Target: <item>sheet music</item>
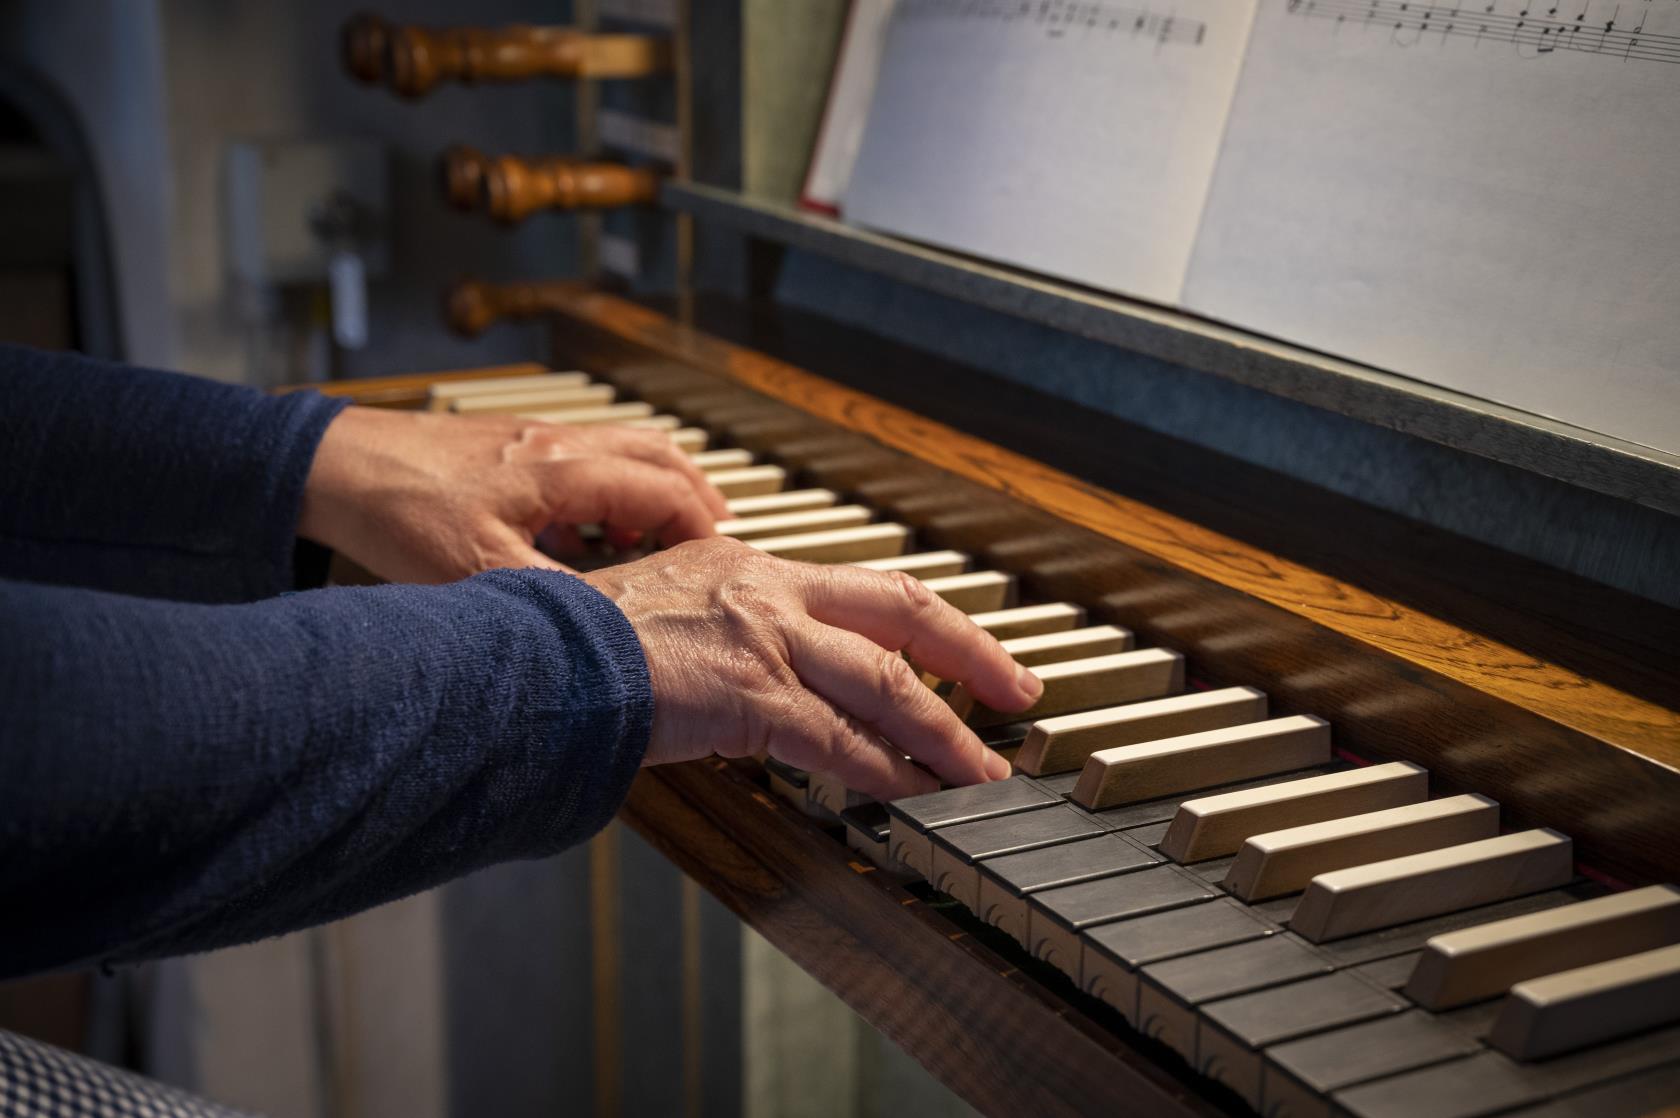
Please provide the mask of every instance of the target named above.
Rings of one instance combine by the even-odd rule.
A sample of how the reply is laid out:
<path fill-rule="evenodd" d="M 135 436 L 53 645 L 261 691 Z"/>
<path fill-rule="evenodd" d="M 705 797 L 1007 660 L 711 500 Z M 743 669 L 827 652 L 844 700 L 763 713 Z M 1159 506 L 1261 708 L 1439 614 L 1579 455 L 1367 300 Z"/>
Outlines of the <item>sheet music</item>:
<path fill-rule="evenodd" d="M 836 213 L 857 158 L 883 52 L 887 26 L 896 0 L 852 0 L 845 32 L 831 83 L 822 121 L 800 199 L 802 205 L 821 212 Z"/>
<path fill-rule="evenodd" d="M 1667 451 L 1680 451 L 1680 0 L 1479 0 L 1421 4 L 1414 0 L 1262 0 L 1184 292 L 1190 310 Z"/>
<path fill-rule="evenodd" d="M 1254 8 L 1254 0 L 899 0 L 887 38 L 863 144 L 841 207 L 850 221 L 1081 282 L 1169 303 L 1178 299 Z"/>

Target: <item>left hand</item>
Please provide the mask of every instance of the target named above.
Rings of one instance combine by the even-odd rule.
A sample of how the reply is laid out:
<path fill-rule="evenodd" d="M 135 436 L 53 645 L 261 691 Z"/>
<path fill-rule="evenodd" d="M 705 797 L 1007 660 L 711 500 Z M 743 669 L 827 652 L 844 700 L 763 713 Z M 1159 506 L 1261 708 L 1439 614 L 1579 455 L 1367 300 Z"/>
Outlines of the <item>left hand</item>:
<path fill-rule="evenodd" d="M 388 581 L 445 583 L 493 568 L 567 568 L 536 548 L 539 538 L 548 549 L 565 555 L 579 549 L 577 525 L 601 524 L 613 544 L 631 547 L 645 536 L 664 546 L 713 535 L 713 520 L 728 515 L 722 496 L 665 433 L 610 426 L 570 426 L 502 416 L 462 416 L 350 407 L 329 424 L 313 461 L 300 512 L 298 535 L 330 547 Z"/>

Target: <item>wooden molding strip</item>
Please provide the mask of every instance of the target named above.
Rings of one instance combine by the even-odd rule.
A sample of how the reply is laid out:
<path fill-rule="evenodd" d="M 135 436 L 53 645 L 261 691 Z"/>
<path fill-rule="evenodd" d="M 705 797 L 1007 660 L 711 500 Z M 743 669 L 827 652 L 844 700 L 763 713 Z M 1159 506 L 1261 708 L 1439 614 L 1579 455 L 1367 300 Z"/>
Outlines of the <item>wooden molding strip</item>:
<path fill-rule="evenodd" d="M 728 378 L 758 392 L 1203 577 L 1303 617 L 1339 634 L 1680 772 L 1680 713 L 1614 688 L 1550 662 L 1115 493 L 758 352 L 711 337 L 628 300 L 582 287 L 557 285 L 545 295 L 552 309 L 670 358 Z"/>

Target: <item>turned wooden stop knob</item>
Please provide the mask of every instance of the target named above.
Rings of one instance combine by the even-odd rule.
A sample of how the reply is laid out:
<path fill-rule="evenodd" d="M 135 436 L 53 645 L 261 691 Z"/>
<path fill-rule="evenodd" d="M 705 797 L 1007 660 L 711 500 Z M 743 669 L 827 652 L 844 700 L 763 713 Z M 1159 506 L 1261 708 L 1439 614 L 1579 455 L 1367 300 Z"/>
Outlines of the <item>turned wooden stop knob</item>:
<path fill-rule="evenodd" d="M 516 25 L 493 29 L 473 28 L 435 29 L 387 25 L 370 16 L 358 16 L 345 26 L 344 39 L 346 66 L 363 81 L 386 81 L 397 93 L 418 98 L 444 82 L 508 82 L 540 77 L 601 78 L 643 77 L 670 69 L 670 45 L 665 39 L 642 35 L 592 35 L 567 27 Z"/>
<path fill-rule="evenodd" d="M 341 31 L 341 49 L 345 68 L 356 79 L 368 85 L 383 82 L 385 75 L 385 60 L 388 52 L 390 26 L 379 17 L 370 13 L 358 13 L 346 22 Z"/>
<path fill-rule="evenodd" d="M 440 158 L 439 169 L 442 188 L 446 200 L 452 208 L 465 212 L 477 210 L 483 203 L 485 171 L 490 159 L 469 145 L 454 145 L 446 150 Z"/>
<path fill-rule="evenodd" d="M 488 162 L 483 171 L 483 199 L 490 216 L 507 223 L 518 222 L 536 211 L 548 209 L 601 209 L 651 203 L 657 198 L 659 177 L 649 169 L 611 163 L 583 162 L 556 158 L 528 160 L 513 156 L 502 156 Z"/>
<path fill-rule="evenodd" d="M 477 336 L 498 322 L 524 320 L 556 312 L 574 304 L 579 296 L 588 290 L 587 285 L 577 281 L 537 281 L 496 284 L 467 279 L 457 284 L 446 296 L 445 317 L 451 329 L 466 336 Z"/>

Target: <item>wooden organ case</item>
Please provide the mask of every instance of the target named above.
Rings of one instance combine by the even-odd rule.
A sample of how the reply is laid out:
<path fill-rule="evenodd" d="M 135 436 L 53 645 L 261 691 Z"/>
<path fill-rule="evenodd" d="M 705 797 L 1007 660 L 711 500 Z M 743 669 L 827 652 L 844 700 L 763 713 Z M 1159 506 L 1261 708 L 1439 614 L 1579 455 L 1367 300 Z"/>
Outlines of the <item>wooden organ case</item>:
<path fill-rule="evenodd" d="M 700 884 L 976 1108 L 988 1114 L 1263 1114 L 1271 1118 L 1647 1114 L 1680 1100 L 1680 888 L 1680 616 L 1668 609 L 809 316 L 727 299 L 634 299 L 586 281 L 459 285 L 447 303 L 455 327 L 472 334 L 512 317 L 551 320 L 556 374 L 503 369 L 335 385 L 371 405 L 516 412 L 559 422 L 627 422 L 671 431 L 733 502 L 723 530 L 775 555 L 912 572 L 996 634 L 1047 681 L 1045 700 L 1024 718 L 1002 718 L 928 677 L 1017 768 L 1012 780 L 881 805 L 776 762 L 703 762 L 644 771 L 622 817 Z M 542 206 L 575 204 L 576 163 L 533 163 L 454 149 L 442 163 L 450 199 L 506 219 Z M 347 37 L 347 58 L 364 73 L 482 76 L 496 49 L 460 32 L 432 69 L 396 66 L 394 43 L 424 39 L 364 19 Z M 652 171 L 616 168 L 593 205 L 649 204 L 660 189 Z M 507 76 L 571 71 L 519 55 Z M 497 175 L 525 201 L 495 209 Z M 393 83 L 421 93 L 433 78 Z"/>

